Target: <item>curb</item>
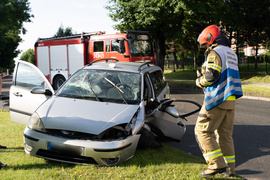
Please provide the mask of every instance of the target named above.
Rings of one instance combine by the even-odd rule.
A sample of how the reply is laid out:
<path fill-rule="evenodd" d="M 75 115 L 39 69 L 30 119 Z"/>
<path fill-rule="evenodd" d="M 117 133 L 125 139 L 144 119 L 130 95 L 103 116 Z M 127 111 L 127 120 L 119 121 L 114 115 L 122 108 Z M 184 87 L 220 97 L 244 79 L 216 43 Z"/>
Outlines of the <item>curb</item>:
<path fill-rule="evenodd" d="M 241 98 L 253 100 L 257 100 L 266 101 L 270 102 L 270 98 L 262 97 L 248 96 L 245 96 L 241 97 Z"/>

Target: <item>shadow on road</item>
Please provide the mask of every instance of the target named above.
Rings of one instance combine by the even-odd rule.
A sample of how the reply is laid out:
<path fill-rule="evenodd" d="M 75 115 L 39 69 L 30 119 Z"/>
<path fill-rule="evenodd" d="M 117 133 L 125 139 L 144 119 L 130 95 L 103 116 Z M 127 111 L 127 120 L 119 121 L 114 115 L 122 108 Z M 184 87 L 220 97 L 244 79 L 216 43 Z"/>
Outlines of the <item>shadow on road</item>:
<path fill-rule="evenodd" d="M 260 174 L 264 172 L 262 171 L 251 170 L 245 163 L 251 160 L 254 161 L 258 161 L 257 165 L 262 166 L 266 163 L 261 162 L 261 158 L 259 161 L 259 157 L 264 157 L 264 161 L 269 161 L 270 149 L 270 143 L 269 138 L 270 126 L 265 126 L 243 125 L 234 125 L 234 134 L 233 136 L 235 145 L 236 163 L 236 173 L 243 175 L 251 175 Z M 171 145 L 187 153 L 203 159 L 202 153 L 201 152 L 196 141 L 194 133 L 194 129 L 195 125 L 187 125 L 187 130 L 182 142 L 178 143 L 168 143 Z M 241 166 L 241 170 L 237 170 L 239 166 Z M 264 143 L 258 143 L 262 141 Z M 263 166 L 262 169 L 266 169 Z"/>

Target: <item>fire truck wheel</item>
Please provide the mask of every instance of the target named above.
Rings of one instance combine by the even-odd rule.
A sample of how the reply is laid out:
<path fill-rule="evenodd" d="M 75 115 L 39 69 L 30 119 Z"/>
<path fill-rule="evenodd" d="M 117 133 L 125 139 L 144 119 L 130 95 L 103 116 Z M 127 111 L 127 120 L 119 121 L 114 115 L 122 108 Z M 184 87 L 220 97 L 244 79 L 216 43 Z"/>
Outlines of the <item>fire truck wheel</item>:
<path fill-rule="evenodd" d="M 53 83 L 53 87 L 56 91 L 66 80 L 65 77 L 61 75 L 59 75 L 55 77 Z"/>

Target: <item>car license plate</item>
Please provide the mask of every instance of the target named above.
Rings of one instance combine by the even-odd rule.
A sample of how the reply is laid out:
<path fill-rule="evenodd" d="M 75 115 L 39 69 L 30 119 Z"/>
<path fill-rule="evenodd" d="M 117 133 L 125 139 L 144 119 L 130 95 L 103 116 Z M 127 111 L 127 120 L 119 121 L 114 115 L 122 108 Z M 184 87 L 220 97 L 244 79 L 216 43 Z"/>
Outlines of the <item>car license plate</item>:
<path fill-rule="evenodd" d="M 67 145 L 65 144 L 60 144 L 52 142 L 47 142 L 47 150 L 52 151 L 58 152 L 64 154 L 70 154 L 79 156 L 83 154 L 83 147 Z"/>

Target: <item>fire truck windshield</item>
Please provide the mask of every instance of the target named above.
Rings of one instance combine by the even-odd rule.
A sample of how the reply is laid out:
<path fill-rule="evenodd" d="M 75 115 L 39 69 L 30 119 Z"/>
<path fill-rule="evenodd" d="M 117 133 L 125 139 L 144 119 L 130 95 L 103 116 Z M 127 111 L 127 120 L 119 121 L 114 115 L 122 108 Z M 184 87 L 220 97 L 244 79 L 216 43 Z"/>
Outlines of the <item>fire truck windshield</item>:
<path fill-rule="evenodd" d="M 150 56 L 154 56 L 153 49 L 152 45 L 151 40 L 150 40 L 148 35 L 130 35 L 128 39 L 128 41 L 130 49 L 131 56 L 135 57 Z"/>

